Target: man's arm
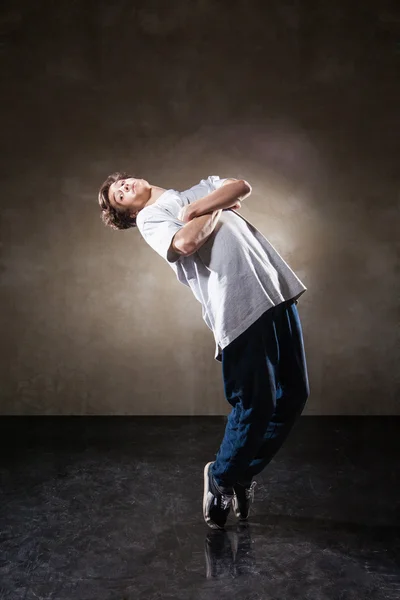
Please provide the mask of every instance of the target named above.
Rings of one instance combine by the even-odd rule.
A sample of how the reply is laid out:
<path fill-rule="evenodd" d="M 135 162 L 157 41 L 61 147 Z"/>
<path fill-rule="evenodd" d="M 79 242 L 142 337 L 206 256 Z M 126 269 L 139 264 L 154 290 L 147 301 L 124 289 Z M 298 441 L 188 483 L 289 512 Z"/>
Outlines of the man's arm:
<path fill-rule="evenodd" d="M 206 196 L 197 200 L 190 205 L 192 213 L 195 217 L 202 216 L 217 210 L 223 210 L 234 206 L 238 200 L 242 201 L 250 195 L 252 191 L 250 184 L 244 180 L 239 180 L 227 179 L 219 189 L 215 190 Z"/>
<path fill-rule="evenodd" d="M 215 228 L 219 220 L 222 210 L 220 209 L 211 213 L 196 217 L 184 225 L 173 238 L 171 245 L 179 254 L 183 254 L 185 256 L 189 256 L 198 250 L 207 240 L 211 235 Z"/>
<path fill-rule="evenodd" d="M 198 250 L 207 240 L 214 230 L 219 220 L 222 210 L 234 206 L 238 200 L 242 200 L 248 197 L 251 193 L 252 189 L 250 185 L 244 180 L 227 179 L 219 189 L 196 201 L 190 205 L 193 217 L 174 237 L 172 241 L 171 246 L 181 254 L 189 256 Z"/>

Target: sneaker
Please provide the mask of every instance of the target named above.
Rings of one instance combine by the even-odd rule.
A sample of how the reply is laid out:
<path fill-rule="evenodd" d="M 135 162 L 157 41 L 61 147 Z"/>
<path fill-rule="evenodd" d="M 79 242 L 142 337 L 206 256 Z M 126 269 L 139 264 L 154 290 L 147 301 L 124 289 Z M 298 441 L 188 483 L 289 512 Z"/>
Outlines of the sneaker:
<path fill-rule="evenodd" d="M 248 518 L 250 509 L 250 505 L 254 502 L 254 489 L 257 484 L 254 480 L 249 486 L 244 486 L 238 483 L 233 486 L 234 491 L 234 495 L 232 503 L 234 512 L 237 518 L 244 521 Z"/>
<path fill-rule="evenodd" d="M 208 526 L 213 529 L 223 529 L 227 520 L 233 498 L 233 489 L 219 487 L 215 481 L 211 473 L 210 468 L 213 462 L 206 463 L 204 470 L 204 483 L 203 506 L 203 513 L 204 519 Z M 228 492 L 232 490 L 232 494 Z"/>

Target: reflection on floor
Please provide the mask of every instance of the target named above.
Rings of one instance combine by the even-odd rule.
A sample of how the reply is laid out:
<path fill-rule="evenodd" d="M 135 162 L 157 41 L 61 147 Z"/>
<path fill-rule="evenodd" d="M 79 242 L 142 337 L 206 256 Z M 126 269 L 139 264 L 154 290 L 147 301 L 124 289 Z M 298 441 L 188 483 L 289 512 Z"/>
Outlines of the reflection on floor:
<path fill-rule="evenodd" d="M 399 480 L 400 419 L 380 417 L 302 417 L 282 449 L 257 480 L 255 499 L 248 523 L 240 524 L 231 512 L 225 532 L 210 530 L 202 519 L 203 465 L 215 457 L 225 424 L 224 417 L 161 417 L 33 418 L 3 417 L 0 421 L 1 456 L 0 525 L 0 600 L 154 600 L 158 599 L 241 600 L 293 599 L 322 600 L 391 600 L 400 599 Z"/>

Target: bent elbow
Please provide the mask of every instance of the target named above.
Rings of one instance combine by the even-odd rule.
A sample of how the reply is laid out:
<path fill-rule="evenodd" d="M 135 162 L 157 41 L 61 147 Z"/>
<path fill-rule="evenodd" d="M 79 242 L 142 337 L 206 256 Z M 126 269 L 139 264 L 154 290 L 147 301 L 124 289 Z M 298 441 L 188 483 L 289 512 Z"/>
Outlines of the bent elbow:
<path fill-rule="evenodd" d="M 183 242 L 180 246 L 180 253 L 185 257 L 189 256 L 193 254 L 197 251 L 197 249 L 194 243 L 187 242 Z"/>
<path fill-rule="evenodd" d="M 179 230 L 174 236 L 171 241 L 170 250 L 175 253 L 182 256 L 187 256 L 188 254 L 188 245 L 187 245 L 182 237 L 181 232 L 183 230 Z"/>
<path fill-rule="evenodd" d="M 198 248 L 198 247 L 195 243 L 191 243 L 187 242 L 182 249 L 184 257 L 185 256 L 186 257 L 190 256 L 196 252 L 197 252 Z"/>
<path fill-rule="evenodd" d="M 241 195 L 241 200 L 243 200 L 249 196 L 252 192 L 252 186 L 245 180 L 241 179 L 240 182 L 242 184 L 244 191 L 243 195 Z"/>

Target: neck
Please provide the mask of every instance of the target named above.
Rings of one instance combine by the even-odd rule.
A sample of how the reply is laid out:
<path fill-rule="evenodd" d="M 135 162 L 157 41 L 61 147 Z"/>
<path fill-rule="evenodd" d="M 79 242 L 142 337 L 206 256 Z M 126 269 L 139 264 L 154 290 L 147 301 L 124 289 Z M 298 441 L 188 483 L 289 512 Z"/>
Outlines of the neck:
<path fill-rule="evenodd" d="M 166 191 L 165 189 L 157 186 L 151 186 L 150 198 L 147 204 L 145 205 L 150 205 L 156 202 L 161 195 Z"/>

